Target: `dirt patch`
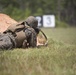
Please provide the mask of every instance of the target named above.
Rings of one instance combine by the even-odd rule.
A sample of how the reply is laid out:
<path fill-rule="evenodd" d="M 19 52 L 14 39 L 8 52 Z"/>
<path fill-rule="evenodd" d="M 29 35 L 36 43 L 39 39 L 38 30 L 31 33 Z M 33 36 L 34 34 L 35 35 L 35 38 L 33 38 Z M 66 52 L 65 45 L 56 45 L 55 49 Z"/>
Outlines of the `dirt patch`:
<path fill-rule="evenodd" d="M 1 33 L 6 30 L 9 26 L 15 23 L 17 23 L 17 21 L 16 21 L 7 15 L 5 14 L 0 13 L 0 31 Z"/>

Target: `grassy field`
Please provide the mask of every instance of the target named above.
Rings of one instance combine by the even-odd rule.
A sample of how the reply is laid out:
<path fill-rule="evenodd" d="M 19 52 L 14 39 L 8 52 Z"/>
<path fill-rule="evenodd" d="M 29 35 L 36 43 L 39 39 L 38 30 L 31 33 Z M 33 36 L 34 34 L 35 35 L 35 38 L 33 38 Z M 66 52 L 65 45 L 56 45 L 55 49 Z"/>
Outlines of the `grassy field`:
<path fill-rule="evenodd" d="M 4 51 L 0 51 L 0 75 L 76 75 L 76 28 L 54 28 L 56 29 L 52 28 L 48 28 L 46 29 L 42 29 L 45 33 L 47 35 L 48 39 L 49 40 L 48 45 L 47 47 L 35 48 L 21 49 L 17 49 Z"/>

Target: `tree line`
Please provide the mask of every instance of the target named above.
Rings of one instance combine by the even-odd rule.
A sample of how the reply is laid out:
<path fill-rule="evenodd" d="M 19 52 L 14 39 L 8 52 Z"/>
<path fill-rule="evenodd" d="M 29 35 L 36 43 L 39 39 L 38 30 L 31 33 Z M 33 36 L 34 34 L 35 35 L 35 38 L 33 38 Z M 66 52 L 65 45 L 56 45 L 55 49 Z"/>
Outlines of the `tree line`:
<path fill-rule="evenodd" d="M 0 12 L 3 13 L 10 15 L 10 16 L 16 20 L 22 20 L 31 15 L 36 16 L 52 14 L 56 16 L 56 20 L 65 22 L 69 24 L 69 25 L 73 25 L 76 26 L 76 0 L 0 0 Z"/>

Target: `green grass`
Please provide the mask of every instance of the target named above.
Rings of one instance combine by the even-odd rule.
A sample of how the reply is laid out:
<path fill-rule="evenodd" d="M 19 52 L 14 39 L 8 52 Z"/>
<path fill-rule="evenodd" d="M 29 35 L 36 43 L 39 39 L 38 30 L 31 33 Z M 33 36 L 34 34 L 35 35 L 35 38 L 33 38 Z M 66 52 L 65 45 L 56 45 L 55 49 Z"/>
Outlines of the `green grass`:
<path fill-rule="evenodd" d="M 76 28 L 65 28 L 67 29 L 63 28 L 52 29 L 48 28 L 50 29 L 46 28 L 48 29 L 42 29 L 45 33 L 46 34 L 47 34 L 49 42 L 47 43 L 49 43 L 47 47 L 35 48 L 21 49 L 17 49 L 4 51 L 0 51 L 0 75 L 76 75 L 76 31 L 75 33 L 76 29 Z"/>
<path fill-rule="evenodd" d="M 46 29 L 42 29 L 46 34 L 49 39 L 51 38 L 55 40 L 59 40 L 57 41 L 62 42 L 73 45 L 76 45 L 76 28 L 50 28 L 52 29 L 48 28 Z"/>

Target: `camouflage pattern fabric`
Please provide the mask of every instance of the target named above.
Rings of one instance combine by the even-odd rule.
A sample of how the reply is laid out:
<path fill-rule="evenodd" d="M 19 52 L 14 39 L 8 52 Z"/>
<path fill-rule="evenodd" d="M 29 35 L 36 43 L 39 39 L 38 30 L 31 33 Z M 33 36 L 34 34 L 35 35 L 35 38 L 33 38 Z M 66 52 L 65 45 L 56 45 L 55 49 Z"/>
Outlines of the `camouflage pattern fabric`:
<path fill-rule="evenodd" d="M 12 34 L 15 38 L 15 40 L 17 44 L 17 46 L 15 47 L 20 48 L 22 47 L 23 40 L 26 38 L 24 31 L 24 27 L 25 28 L 24 22 L 23 22 L 19 24 L 15 24 L 8 27 L 6 31 L 4 31 L 5 34 L 9 33 L 13 33 Z"/>
<path fill-rule="evenodd" d="M 37 41 L 37 34 L 34 29 L 29 27 L 30 28 L 25 29 L 25 33 L 27 41 L 27 47 L 36 47 Z M 24 42 L 23 41 L 23 43 L 24 43 Z"/>
<path fill-rule="evenodd" d="M 25 21 L 27 25 L 33 28 L 36 28 L 38 25 L 38 20 L 33 16 L 29 16 Z"/>
<path fill-rule="evenodd" d="M 15 38 L 15 40 L 17 44 L 18 45 L 15 47 L 20 48 L 24 47 L 22 48 L 32 47 L 36 47 L 37 41 L 36 43 L 37 38 L 36 40 L 37 36 L 36 38 L 37 34 L 36 31 L 32 28 L 27 26 L 26 23 L 24 28 L 23 26 L 25 25 L 19 24 L 16 25 L 11 26 L 3 33 L 7 34 L 5 33 L 12 33 Z M 14 29 L 14 27 L 15 27 L 15 28 Z"/>
<path fill-rule="evenodd" d="M 6 50 L 11 49 L 16 47 L 16 44 L 14 36 L 9 33 L 5 34 L 0 34 L 0 50 Z"/>
<path fill-rule="evenodd" d="M 18 32 L 16 32 L 17 37 L 16 35 L 15 37 L 16 41 L 18 49 L 19 48 L 23 48 L 32 47 L 36 47 L 37 41 L 37 35 L 34 29 L 29 27 L 27 28 L 25 28 L 25 29 Z"/>
<path fill-rule="evenodd" d="M 13 33 L 12 34 L 15 38 L 15 40 L 17 44 L 16 48 L 17 47 L 19 48 L 24 47 L 22 48 L 31 47 L 36 47 L 37 41 L 36 42 L 37 38 L 36 40 L 37 36 L 36 38 L 37 34 L 33 27 L 36 26 L 37 27 L 38 22 L 35 18 L 30 16 L 30 17 L 27 18 L 27 20 L 18 24 L 13 25 L 9 26 L 7 30 L 4 32 L 5 34 L 9 33 Z M 31 25 L 26 25 L 29 24 Z M 27 22 L 26 23 L 26 21 L 27 21 Z"/>

